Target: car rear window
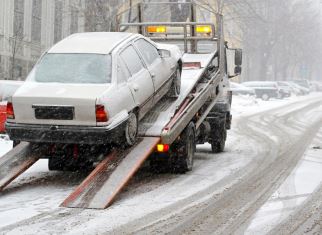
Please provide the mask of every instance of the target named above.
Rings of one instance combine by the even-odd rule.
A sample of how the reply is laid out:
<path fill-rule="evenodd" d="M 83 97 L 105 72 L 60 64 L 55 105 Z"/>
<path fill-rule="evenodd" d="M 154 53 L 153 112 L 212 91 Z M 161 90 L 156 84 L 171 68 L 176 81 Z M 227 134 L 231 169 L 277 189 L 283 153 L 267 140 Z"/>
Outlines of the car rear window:
<path fill-rule="evenodd" d="M 77 84 L 84 83 L 92 83 L 96 84 L 109 83 L 111 82 L 111 55 L 91 54 L 46 54 L 36 66 L 34 70 L 30 75 L 29 80 L 40 82 L 55 83 L 73 83 Z"/>

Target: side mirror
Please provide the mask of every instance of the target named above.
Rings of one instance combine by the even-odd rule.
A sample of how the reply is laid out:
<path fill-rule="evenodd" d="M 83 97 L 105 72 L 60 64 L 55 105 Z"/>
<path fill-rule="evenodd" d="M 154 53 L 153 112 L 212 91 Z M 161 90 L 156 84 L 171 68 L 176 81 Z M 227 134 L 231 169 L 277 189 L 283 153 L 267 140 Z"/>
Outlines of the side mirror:
<path fill-rule="evenodd" d="M 226 52 L 227 60 L 227 73 L 229 78 L 232 78 L 237 76 L 241 74 L 242 70 L 242 49 L 233 49 L 227 48 Z"/>
<path fill-rule="evenodd" d="M 169 50 L 163 49 L 158 49 L 158 52 L 161 58 L 167 58 L 171 57 L 171 52 Z"/>
<path fill-rule="evenodd" d="M 240 75 L 242 71 L 242 67 L 240 66 L 236 66 L 234 70 L 234 74 L 236 75 Z"/>
<path fill-rule="evenodd" d="M 242 63 L 242 49 L 235 49 L 235 64 L 237 67 L 241 67 Z"/>

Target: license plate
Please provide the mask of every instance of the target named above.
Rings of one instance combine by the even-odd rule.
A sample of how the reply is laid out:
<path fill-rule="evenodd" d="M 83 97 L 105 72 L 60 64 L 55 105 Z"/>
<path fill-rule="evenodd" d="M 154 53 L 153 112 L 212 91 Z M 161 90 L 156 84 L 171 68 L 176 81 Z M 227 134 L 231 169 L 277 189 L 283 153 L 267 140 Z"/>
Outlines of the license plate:
<path fill-rule="evenodd" d="M 74 118 L 74 107 L 66 106 L 33 106 L 33 107 L 35 111 L 35 118 L 38 119 L 42 119 L 63 120 L 73 120 Z"/>

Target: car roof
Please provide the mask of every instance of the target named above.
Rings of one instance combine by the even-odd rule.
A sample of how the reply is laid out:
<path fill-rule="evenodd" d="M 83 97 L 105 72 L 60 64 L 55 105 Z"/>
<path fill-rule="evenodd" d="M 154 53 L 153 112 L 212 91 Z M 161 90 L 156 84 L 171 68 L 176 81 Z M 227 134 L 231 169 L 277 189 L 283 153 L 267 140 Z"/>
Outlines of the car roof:
<path fill-rule="evenodd" d="M 81 33 L 73 34 L 59 42 L 50 49 L 47 53 L 83 53 L 104 54 L 108 54 L 118 45 L 128 38 L 135 35 L 135 34 L 119 32 L 92 32 L 88 33 Z"/>
<path fill-rule="evenodd" d="M 255 86 L 273 86 L 277 84 L 276 82 L 272 81 L 251 81 L 249 82 L 243 82 L 242 85 L 246 85 L 246 86 L 250 85 Z"/>

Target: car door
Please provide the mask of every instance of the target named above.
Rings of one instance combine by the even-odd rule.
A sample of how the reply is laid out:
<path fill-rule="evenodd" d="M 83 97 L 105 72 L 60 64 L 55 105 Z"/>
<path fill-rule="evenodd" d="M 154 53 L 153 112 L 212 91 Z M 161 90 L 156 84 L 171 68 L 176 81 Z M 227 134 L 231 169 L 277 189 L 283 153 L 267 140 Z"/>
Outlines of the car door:
<path fill-rule="evenodd" d="M 135 47 L 137 48 L 143 59 L 152 77 L 155 88 L 154 103 L 158 102 L 165 94 L 168 91 L 171 84 L 170 78 L 173 72 L 174 72 L 174 68 L 170 68 L 166 60 L 170 58 L 161 58 L 155 46 L 146 40 L 141 38 L 134 42 Z"/>
<path fill-rule="evenodd" d="M 135 101 L 137 105 L 140 109 L 140 113 L 139 118 L 141 118 L 151 109 L 153 104 L 154 86 L 151 76 L 148 70 L 144 66 L 142 61 L 132 44 L 126 47 L 125 49 L 120 52 L 119 56 L 126 66 L 130 73 L 130 77 L 128 79 L 127 84 L 131 91 Z"/>

